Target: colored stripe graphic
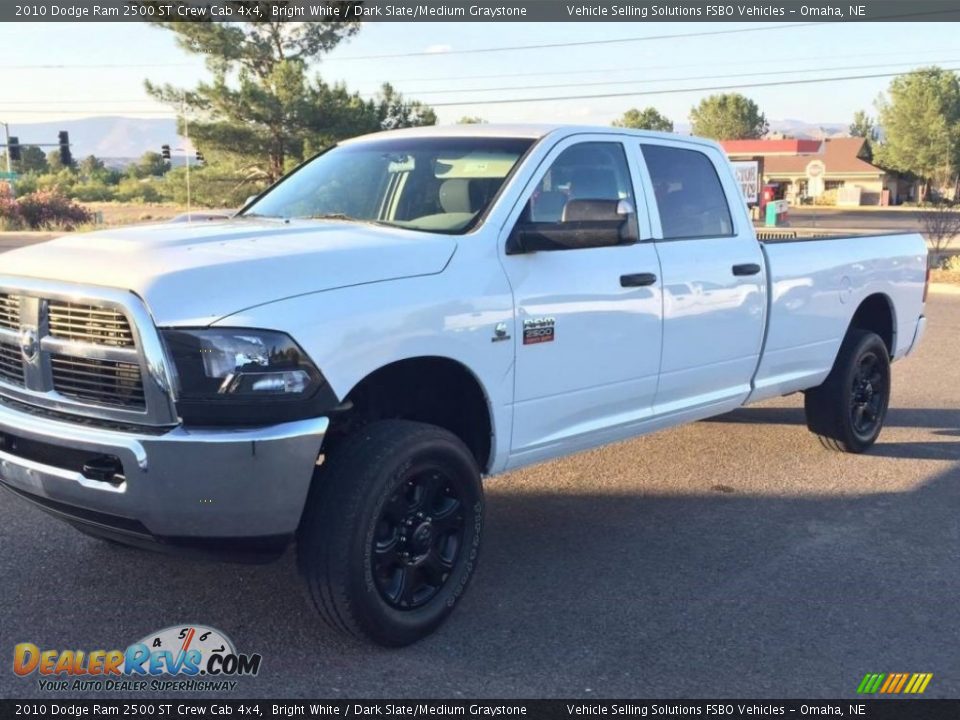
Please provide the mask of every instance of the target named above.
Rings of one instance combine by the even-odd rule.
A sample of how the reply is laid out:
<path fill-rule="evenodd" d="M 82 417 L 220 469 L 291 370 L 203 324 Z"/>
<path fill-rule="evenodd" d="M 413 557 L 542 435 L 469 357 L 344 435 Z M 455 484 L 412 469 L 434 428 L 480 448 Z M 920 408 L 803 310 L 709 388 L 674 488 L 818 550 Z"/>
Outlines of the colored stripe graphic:
<path fill-rule="evenodd" d="M 863 678 L 856 691 L 859 694 L 923 694 L 933 677 L 933 673 L 895 673 L 885 674 L 867 673 Z"/>

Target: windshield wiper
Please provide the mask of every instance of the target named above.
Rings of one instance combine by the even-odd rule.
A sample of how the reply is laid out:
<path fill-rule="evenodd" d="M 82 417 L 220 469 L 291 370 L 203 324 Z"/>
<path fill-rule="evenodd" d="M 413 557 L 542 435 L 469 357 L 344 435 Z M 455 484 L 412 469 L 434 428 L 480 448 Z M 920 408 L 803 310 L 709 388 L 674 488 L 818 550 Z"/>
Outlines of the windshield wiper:
<path fill-rule="evenodd" d="M 358 219 L 343 213 L 323 213 L 308 216 L 304 219 L 319 220 L 338 220 L 360 222 Z"/>

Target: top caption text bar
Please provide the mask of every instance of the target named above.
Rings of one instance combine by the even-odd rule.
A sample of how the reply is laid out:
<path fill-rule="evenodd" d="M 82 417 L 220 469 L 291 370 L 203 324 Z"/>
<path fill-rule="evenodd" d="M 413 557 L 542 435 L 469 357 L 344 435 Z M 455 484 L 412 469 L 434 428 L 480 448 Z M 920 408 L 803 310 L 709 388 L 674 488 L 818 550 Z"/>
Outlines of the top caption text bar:
<path fill-rule="evenodd" d="M 929 22 L 960 21 L 960 0 L 876 0 L 859 2 L 761 2 L 728 4 L 684 1 L 676 2 L 639 2 L 552 0 L 457 0 L 448 2 L 407 0 L 366 0 L 362 2 L 341 2 L 318 0 L 277 0 L 273 2 L 248 0 L 35 0 L 31 2 L 7 2 L 0 2 L 0 22 L 133 22 L 149 20 L 186 21 L 345 21 L 424 22 L 450 21 L 483 22 L 767 22 L 807 23 L 812 22 Z"/>

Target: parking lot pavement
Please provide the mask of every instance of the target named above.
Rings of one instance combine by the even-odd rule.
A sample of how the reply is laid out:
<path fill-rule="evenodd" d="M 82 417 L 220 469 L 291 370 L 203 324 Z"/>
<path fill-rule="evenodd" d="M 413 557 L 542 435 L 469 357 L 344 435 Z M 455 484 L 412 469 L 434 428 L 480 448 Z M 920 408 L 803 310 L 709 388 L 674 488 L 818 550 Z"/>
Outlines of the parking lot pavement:
<path fill-rule="evenodd" d="M 9 669 L 14 643 L 29 641 L 47 648 L 119 649 L 154 630 L 184 622 L 209 624 L 228 633 L 240 650 L 264 655 L 259 677 L 241 681 L 234 697 L 737 697 L 851 697 L 866 672 L 933 672 L 926 697 L 960 697 L 960 522 L 960 377 L 960 297 L 934 295 L 929 303 L 930 329 L 919 354 L 896 365 L 891 411 L 879 444 L 866 456 L 829 454 L 804 427 L 800 395 L 490 480 L 485 545 L 471 590 L 449 622 L 434 636 L 410 648 L 390 651 L 348 642 L 322 628 L 305 599 L 290 555 L 272 566 L 236 566 L 181 560 L 107 545 L 87 538 L 8 495 L 0 495 L 0 656 L 0 697 L 43 696 L 34 680 L 16 678 Z"/>

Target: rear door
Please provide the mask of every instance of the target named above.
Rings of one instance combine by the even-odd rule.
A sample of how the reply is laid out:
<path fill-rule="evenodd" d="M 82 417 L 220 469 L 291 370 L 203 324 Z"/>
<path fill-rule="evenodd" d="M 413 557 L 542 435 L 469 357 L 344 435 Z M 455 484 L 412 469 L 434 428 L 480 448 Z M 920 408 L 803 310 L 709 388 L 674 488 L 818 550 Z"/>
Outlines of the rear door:
<path fill-rule="evenodd" d="M 742 207 L 731 213 L 731 204 L 744 201 L 724 163 L 728 162 L 719 150 L 711 146 L 665 140 L 641 139 L 636 149 L 643 160 L 644 183 L 654 208 L 651 219 L 663 277 L 663 352 L 655 409 L 658 415 L 709 407 L 712 413 L 741 404 L 748 396 L 761 351 L 765 319 L 765 267 L 761 249 Z"/>
<path fill-rule="evenodd" d="M 517 321 L 512 335 L 516 350 L 515 397 L 511 467 L 555 455 L 557 445 L 571 451 L 629 434 L 630 428 L 651 415 L 660 360 L 661 320 L 660 270 L 655 247 L 650 240 L 646 204 L 636 196 L 640 158 L 631 157 L 617 135 L 579 135 L 560 141 L 541 164 L 505 225 L 500 244 L 501 259 L 514 293 Z M 509 234 L 518 223 L 536 223 L 543 227 L 567 225 L 577 200 L 623 203 L 636 214 L 638 242 L 599 247 L 589 232 L 565 248 L 508 254 L 506 247 Z"/>

